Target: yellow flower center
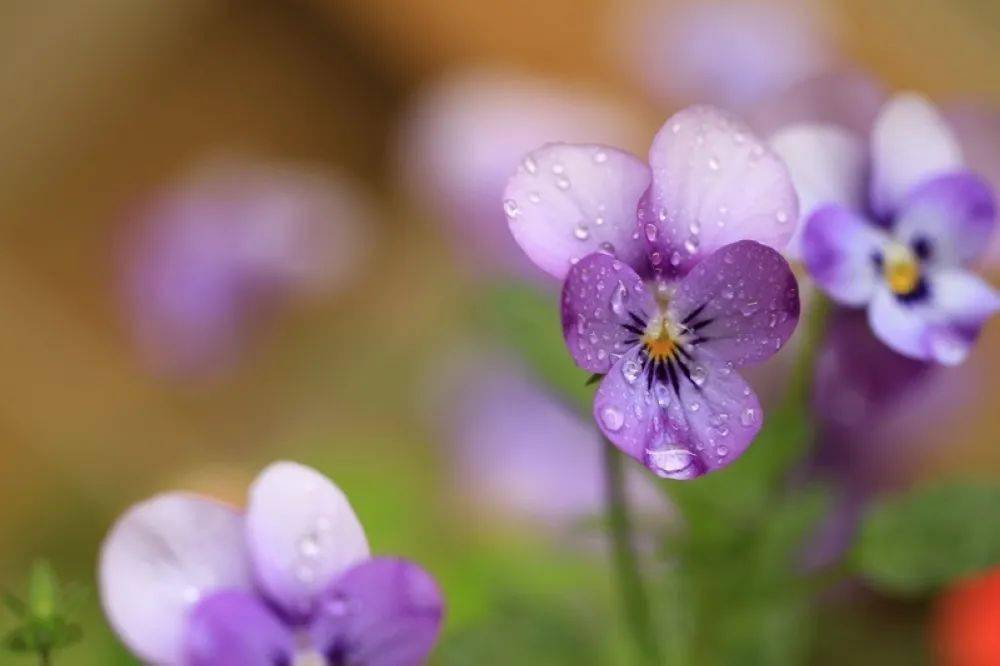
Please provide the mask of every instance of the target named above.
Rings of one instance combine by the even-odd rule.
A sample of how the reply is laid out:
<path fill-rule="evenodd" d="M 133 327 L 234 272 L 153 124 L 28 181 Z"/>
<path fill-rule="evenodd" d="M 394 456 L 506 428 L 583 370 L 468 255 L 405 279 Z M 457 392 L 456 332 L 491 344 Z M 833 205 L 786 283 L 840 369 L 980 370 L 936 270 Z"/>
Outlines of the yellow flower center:
<path fill-rule="evenodd" d="M 895 294 L 903 296 L 908 295 L 916 290 L 920 282 L 921 273 L 919 260 L 911 249 L 906 245 L 895 243 L 886 248 L 883 270 L 883 276 L 890 288 Z"/>
<path fill-rule="evenodd" d="M 651 321 L 642 339 L 651 361 L 665 361 L 674 357 L 677 351 L 677 344 L 675 340 L 675 336 L 671 334 L 670 327 L 665 317 L 658 317 Z"/>

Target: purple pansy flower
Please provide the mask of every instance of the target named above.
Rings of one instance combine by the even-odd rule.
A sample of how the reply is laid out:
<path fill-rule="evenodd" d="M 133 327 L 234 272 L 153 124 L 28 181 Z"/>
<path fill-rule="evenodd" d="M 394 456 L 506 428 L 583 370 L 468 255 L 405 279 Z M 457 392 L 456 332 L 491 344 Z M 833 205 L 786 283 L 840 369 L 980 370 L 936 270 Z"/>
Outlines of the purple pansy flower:
<path fill-rule="evenodd" d="M 648 165 L 627 152 L 600 145 L 549 144 L 527 155 L 507 186 L 504 204 L 515 239 L 537 265 L 563 281 L 562 320 L 566 342 L 577 365 L 591 372 L 605 375 L 594 401 L 594 417 L 608 440 L 661 476 L 687 480 L 727 465 L 741 455 L 762 426 L 760 402 L 735 368 L 769 358 L 788 340 L 799 318 L 799 297 L 795 277 L 779 251 L 792 235 L 797 217 L 797 199 L 785 167 L 740 121 L 711 107 L 692 107 L 671 117 L 654 139 Z"/>
<path fill-rule="evenodd" d="M 101 599 L 109 621 L 127 646 L 141 659 L 158 664 L 193 666 L 265 666 L 310 664 L 384 666 L 422 665 L 437 639 L 444 609 L 436 582 L 420 567 L 399 558 L 371 557 L 363 529 L 341 490 L 312 468 L 283 461 L 266 468 L 252 485 L 246 513 L 210 499 L 183 493 L 166 493 L 134 506 L 121 517 L 103 543 L 99 568 Z"/>
<path fill-rule="evenodd" d="M 841 304 L 867 308 L 869 323 L 877 336 L 896 351 L 913 358 L 953 365 L 964 360 L 986 320 L 1000 308 L 1000 296 L 989 285 L 963 269 L 986 248 L 995 222 L 995 200 L 989 184 L 964 168 L 958 144 L 935 109 L 925 99 L 913 94 L 900 94 L 884 106 L 873 127 L 869 155 L 858 137 L 837 127 L 818 125 L 791 126 L 773 137 L 774 149 L 787 160 L 802 201 L 804 223 L 800 251 L 808 270 L 820 288 Z"/>

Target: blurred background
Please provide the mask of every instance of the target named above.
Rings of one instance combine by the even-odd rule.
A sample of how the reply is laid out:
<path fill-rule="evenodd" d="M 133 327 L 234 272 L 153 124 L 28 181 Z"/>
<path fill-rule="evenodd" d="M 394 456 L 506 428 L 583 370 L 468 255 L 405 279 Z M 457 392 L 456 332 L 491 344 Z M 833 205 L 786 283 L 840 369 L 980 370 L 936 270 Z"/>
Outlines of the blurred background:
<path fill-rule="evenodd" d="M 503 180 L 525 151 L 549 140 L 600 141 L 644 154 L 655 130 L 684 104 L 705 100 L 735 109 L 765 134 L 791 119 L 832 119 L 864 129 L 885 89 L 921 89 L 976 138 L 970 149 L 987 172 L 1000 144 L 999 5 L 981 0 L 953 0 L 767 4 L 589 0 L 430 2 L 426 0 L 11 0 L 0 11 L 0 312 L 0 585 L 19 590 L 34 559 L 49 557 L 61 575 L 91 589 L 81 615 L 85 638 L 57 663 L 133 663 L 106 627 L 97 602 L 94 573 L 100 541 L 113 520 L 130 504 L 159 491 L 185 487 L 242 503 L 247 484 L 266 462 L 285 457 L 316 466 L 344 488 L 362 519 L 374 551 L 409 556 L 425 564 L 444 586 L 450 609 L 439 663 L 628 664 L 601 536 L 591 525 L 600 507 L 599 443 L 569 401 L 551 395 L 498 338 L 496 284 L 527 284 L 545 302 L 557 289 L 523 259 L 507 235 L 500 198 Z M 1000 478 L 1000 325 L 992 321 L 968 363 L 932 389 L 952 403 L 908 432 L 888 464 L 898 484 L 916 484 L 969 471 Z M 876 646 L 859 621 L 807 655 L 806 663 L 919 663 L 930 655 L 925 607 L 863 596 L 837 601 L 880 628 Z M 633 497 L 654 531 L 668 525 L 670 512 L 644 474 L 634 469 Z M 547 329 L 558 339 L 555 309 L 543 309 Z"/>

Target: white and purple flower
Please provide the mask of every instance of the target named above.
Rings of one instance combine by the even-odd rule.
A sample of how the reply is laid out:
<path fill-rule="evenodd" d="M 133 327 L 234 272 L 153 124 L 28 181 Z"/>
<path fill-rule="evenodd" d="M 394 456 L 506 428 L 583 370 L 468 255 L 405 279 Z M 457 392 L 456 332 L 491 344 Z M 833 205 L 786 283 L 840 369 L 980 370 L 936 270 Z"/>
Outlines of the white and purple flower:
<path fill-rule="evenodd" d="M 117 522 L 103 544 L 99 567 L 101 598 L 108 620 L 131 651 L 146 662 L 184 666 L 282 666 L 325 665 L 406 666 L 424 663 L 438 636 L 444 607 L 437 584 L 423 569 L 403 559 L 370 556 L 365 533 L 342 491 L 314 469 L 290 462 L 278 462 L 265 469 L 252 484 L 246 513 L 216 501 L 187 493 L 166 493 L 131 507 Z"/>
<path fill-rule="evenodd" d="M 578 366 L 605 376 L 593 402 L 598 426 L 611 442 L 661 476 L 686 480 L 726 466 L 742 454 L 762 426 L 761 404 L 735 368 L 764 360 L 779 350 L 792 334 L 799 316 L 799 291 L 790 267 L 778 251 L 791 238 L 797 218 L 797 199 L 785 166 L 740 121 L 711 107 L 692 107 L 671 117 L 653 140 L 648 166 L 630 153 L 600 145 L 549 144 L 527 155 L 507 186 L 504 205 L 514 237 L 536 264 L 563 282 L 562 321 L 566 343 Z"/>
<path fill-rule="evenodd" d="M 869 152 L 859 137 L 838 127 L 822 125 L 796 125 L 781 131 L 771 141 L 776 151 L 785 158 L 798 188 L 805 221 L 797 249 L 816 283 L 833 299 L 847 306 L 867 307 L 869 322 L 875 334 L 892 349 L 909 357 L 951 365 L 964 361 L 987 319 L 1000 309 L 1000 295 L 986 283 L 964 269 L 987 248 L 996 215 L 995 197 L 988 182 L 965 169 L 959 146 L 935 108 L 916 94 L 900 94 L 885 105 L 873 126 Z"/>

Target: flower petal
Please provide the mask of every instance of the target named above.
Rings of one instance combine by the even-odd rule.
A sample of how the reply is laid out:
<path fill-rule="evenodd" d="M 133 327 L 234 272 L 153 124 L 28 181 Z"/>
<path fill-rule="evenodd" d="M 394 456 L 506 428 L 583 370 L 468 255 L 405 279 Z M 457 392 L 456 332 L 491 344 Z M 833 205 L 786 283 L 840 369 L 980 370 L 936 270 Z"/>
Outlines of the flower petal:
<path fill-rule="evenodd" d="M 672 266 L 682 272 L 702 255 L 706 255 L 736 240 L 755 240 L 780 250 L 785 247 L 793 234 L 798 216 L 797 197 L 790 177 L 781 159 L 755 137 L 744 123 L 726 113 L 712 107 L 695 106 L 675 114 L 657 134 L 650 151 L 650 164 L 653 170 L 653 184 L 645 208 L 646 222 L 657 225 L 657 233 L 645 229 L 659 254 L 651 253 L 650 258 L 653 265 Z"/>
<path fill-rule="evenodd" d="M 633 320 L 632 314 L 638 315 L 645 322 L 656 310 L 655 303 L 643 281 L 635 271 L 621 261 L 605 253 L 595 253 L 585 257 L 572 267 L 562 288 L 561 313 L 564 336 L 568 347 L 577 365 L 593 373 L 607 373 L 614 361 L 628 348 L 626 340 L 640 338 L 642 329 L 639 322 Z"/>
<path fill-rule="evenodd" d="M 946 365 L 956 365 L 965 360 L 986 321 L 1000 309 L 1000 294 L 976 276 L 961 270 L 953 269 L 931 273 L 927 276 L 929 299 L 922 303 L 902 303 L 886 288 L 879 289 L 869 309 L 869 322 L 878 337 L 897 352 L 913 358 L 937 362 Z"/>
<path fill-rule="evenodd" d="M 807 219 L 802 237 L 802 256 L 810 275 L 819 286 L 834 299 L 844 304 L 858 306 L 867 303 L 872 297 L 881 280 L 877 267 L 873 263 L 873 255 L 881 250 L 889 240 L 887 235 L 854 212 L 838 205 L 829 205 L 818 210 Z"/>
<path fill-rule="evenodd" d="M 638 348 L 625 355 L 602 381 L 594 401 L 594 417 L 603 434 L 622 451 L 641 462 L 659 476 L 674 479 L 692 479 L 727 465 L 740 456 L 761 428 L 762 412 L 756 395 L 731 365 L 708 356 L 696 357 L 689 366 L 692 379 L 679 375 L 676 391 L 670 383 L 653 382 L 651 388 L 646 375 L 640 371 L 639 352 Z"/>
<path fill-rule="evenodd" d="M 963 164 L 961 150 L 955 138 L 936 108 L 921 96 L 914 93 L 904 93 L 895 96 L 884 106 L 874 124 L 871 140 L 871 151 L 873 163 L 872 184 L 872 207 L 879 216 L 887 218 L 892 215 L 912 188 L 932 177 L 960 169 Z"/>
<path fill-rule="evenodd" d="M 250 489 L 246 523 L 246 534 L 258 582 L 271 600 L 293 618 L 300 619 L 310 614 L 320 593 L 345 569 L 368 556 L 369 550 L 363 529 L 343 492 L 323 475 L 308 467 L 290 462 L 279 462 L 271 465 L 258 476 Z"/>
<path fill-rule="evenodd" d="M 637 265 L 644 255 L 645 248 L 637 231 L 637 212 L 640 199 L 649 186 L 650 176 L 648 167 L 630 153 L 605 146 L 580 144 L 549 144 L 530 153 L 507 184 L 503 203 L 514 238 L 536 265 L 559 279 L 564 278 L 573 263 L 583 256 L 602 249 L 615 252 L 619 258 L 631 265 Z"/>
<path fill-rule="evenodd" d="M 143 660 L 158 663 L 177 663 L 181 661 L 185 618 L 192 605 L 205 595 L 220 589 L 252 589 L 252 574 L 244 543 L 242 516 L 231 508 L 211 500 L 179 493 L 158 496 L 130 508 L 115 524 L 102 544 L 99 567 L 99 580 L 102 603 L 109 622 L 130 650 Z"/>
<path fill-rule="evenodd" d="M 896 238 L 912 246 L 924 240 L 931 253 L 926 261 L 938 266 L 955 266 L 973 261 L 987 248 L 994 228 L 996 209 L 994 195 L 988 183 L 970 172 L 959 172 L 936 177 L 923 183 L 910 192 L 901 205 L 894 230 Z"/>
<path fill-rule="evenodd" d="M 368 666 L 418 666 L 425 663 L 438 637 L 444 612 L 444 605 L 440 590 L 431 576 L 420 567 L 404 559 L 390 558 L 374 558 L 356 565 L 344 573 L 325 593 L 316 618 L 309 632 L 313 641 L 332 663 L 364 664 Z"/>
<path fill-rule="evenodd" d="M 801 124 L 789 127 L 774 135 L 770 142 L 775 152 L 785 161 L 799 197 L 800 216 L 803 221 L 823 204 L 836 203 L 857 211 L 864 210 L 866 186 L 866 147 L 860 138 L 851 132 L 832 125 Z M 801 237 L 804 224 L 800 223 L 785 252 L 788 257 L 797 258 L 801 256 Z"/>
<path fill-rule="evenodd" d="M 255 594 L 239 590 L 228 590 L 213 594 L 197 604 L 188 616 L 184 640 L 185 666 L 270 666 L 292 663 L 295 652 L 295 640 L 291 632 Z"/>
<path fill-rule="evenodd" d="M 680 282 L 668 308 L 672 320 L 697 328 L 697 352 L 706 351 L 721 360 L 736 366 L 763 361 L 777 352 L 791 336 L 798 321 L 800 306 L 797 282 L 787 262 L 777 251 L 754 241 L 741 241 L 723 247 L 702 261 Z"/>

